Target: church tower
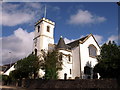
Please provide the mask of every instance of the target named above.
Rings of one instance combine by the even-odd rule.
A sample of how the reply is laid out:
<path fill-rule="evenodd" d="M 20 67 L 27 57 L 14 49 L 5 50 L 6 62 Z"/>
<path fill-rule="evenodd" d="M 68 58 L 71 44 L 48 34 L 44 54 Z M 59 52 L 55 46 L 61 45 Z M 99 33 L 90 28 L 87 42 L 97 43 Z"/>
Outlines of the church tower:
<path fill-rule="evenodd" d="M 40 55 L 41 50 L 49 51 L 48 50 L 48 45 L 50 44 L 54 44 L 54 31 L 55 23 L 45 18 L 43 18 L 39 20 L 35 25 L 35 35 L 33 41 L 34 39 L 34 51 L 35 55 Z"/>

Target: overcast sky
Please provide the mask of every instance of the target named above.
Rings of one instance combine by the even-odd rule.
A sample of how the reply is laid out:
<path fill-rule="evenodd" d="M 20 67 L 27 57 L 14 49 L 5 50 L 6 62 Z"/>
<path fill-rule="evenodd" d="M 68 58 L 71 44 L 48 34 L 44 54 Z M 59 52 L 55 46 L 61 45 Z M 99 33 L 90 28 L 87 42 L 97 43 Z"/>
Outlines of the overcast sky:
<path fill-rule="evenodd" d="M 66 2 L 60 3 L 56 2 L 52 3 L 53 2 L 47 3 L 42 3 L 36 2 L 38 3 L 24 2 L 19 3 L 13 2 L 9 3 L 3 3 L 1 15 L 2 12 L 2 24 L 1 22 L 0 25 L 2 25 L 2 35 L 3 35 L 0 39 L 2 42 L 3 47 L 2 58 L 3 64 L 10 63 L 11 61 L 13 62 L 28 55 L 32 52 L 33 45 L 34 31 L 34 26 L 35 22 L 42 18 L 44 15 L 44 7 L 46 4 L 47 10 L 47 14 L 46 18 L 50 20 L 55 22 L 55 28 L 54 35 L 55 43 L 57 43 L 61 35 L 64 39 L 66 43 L 73 41 L 87 35 L 91 33 L 93 34 L 100 45 L 110 40 L 114 41 L 113 40 L 117 42 L 118 34 L 118 7 L 116 3 L 114 2 L 102 2 L 96 3 L 90 2 L 92 3 L 85 2 L 87 3 L 77 2 Z"/>

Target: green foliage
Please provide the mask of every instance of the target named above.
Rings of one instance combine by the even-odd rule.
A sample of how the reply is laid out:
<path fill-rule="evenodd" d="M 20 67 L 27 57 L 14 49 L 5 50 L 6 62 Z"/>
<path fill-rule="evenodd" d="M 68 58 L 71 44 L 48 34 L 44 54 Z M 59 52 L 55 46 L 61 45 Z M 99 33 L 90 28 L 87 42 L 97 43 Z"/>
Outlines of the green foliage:
<path fill-rule="evenodd" d="M 7 75 L 1 75 L 2 77 L 2 81 L 4 85 L 6 85 L 10 84 L 11 80 L 11 78 Z"/>
<path fill-rule="evenodd" d="M 112 43 L 110 40 L 108 44 L 104 44 L 101 48 L 101 53 L 99 57 L 98 55 L 98 63 L 94 68 L 94 72 L 96 72 L 100 74 L 101 78 L 118 78 L 120 74 L 120 58 L 119 60 L 120 54 L 120 50 L 119 46 L 116 45 L 114 41 Z"/>
<path fill-rule="evenodd" d="M 7 81 L 9 78 L 9 76 L 7 75 L 2 75 L 2 79 L 3 81 Z"/>
<path fill-rule="evenodd" d="M 22 72 L 18 70 L 14 70 L 10 72 L 9 76 L 13 81 L 21 78 L 25 76 L 24 72 L 22 75 Z"/>
<path fill-rule="evenodd" d="M 58 59 L 59 55 L 60 54 L 56 51 L 52 51 L 54 52 L 48 52 L 48 53 L 44 58 L 44 63 L 43 67 L 45 71 L 45 79 L 58 79 L 58 71 L 62 69 L 62 61 L 61 61 Z"/>
<path fill-rule="evenodd" d="M 40 67 L 40 63 L 39 65 L 40 61 L 39 63 L 39 58 L 36 56 L 32 54 L 29 55 L 29 56 L 25 58 L 18 61 L 17 62 L 15 66 L 15 69 L 12 73 L 11 71 L 11 76 L 14 76 L 15 79 L 21 78 L 25 78 L 32 77 L 32 75 L 34 75 L 34 79 L 37 75 L 38 71 Z"/>

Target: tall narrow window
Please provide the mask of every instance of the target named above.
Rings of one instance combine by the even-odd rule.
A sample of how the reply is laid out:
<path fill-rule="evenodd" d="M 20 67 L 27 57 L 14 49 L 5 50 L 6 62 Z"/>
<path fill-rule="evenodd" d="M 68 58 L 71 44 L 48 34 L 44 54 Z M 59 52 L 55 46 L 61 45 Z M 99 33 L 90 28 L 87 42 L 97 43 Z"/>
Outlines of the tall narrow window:
<path fill-rule="evenodd" d="M 70 70 L 70 75 L 71 73 L 71 68 Z"/>
<path fill-rule="evenodd" d="M 71 59 L 70 54 L 68 57 L 70 63 Z"/>
<path fill-rule="evenodd" d="M 50 32 L 50 26 L 47 26 L 47 32 Z"/>
<path fill-rule="evenodd" d="M 59 58 L 60 62 L 62 59 L 62 53 L 60 53 Z"/>
<path fill-rule="evenodd" d="M 35 49 L 35 54 L 37 57 L 37 49 Z"/>
<path fill-rule="evenodd" d="M 89 45 L 88 50 L 89 48 L 89 56 L 92 57 L 96 57 L 97 55 L 97 50 L 95 46 L 93 45 Z"/>
<path fill-rule="evenodd" d="M 40 30 L 40 26 L 38 26 L 38 33 Z"/>

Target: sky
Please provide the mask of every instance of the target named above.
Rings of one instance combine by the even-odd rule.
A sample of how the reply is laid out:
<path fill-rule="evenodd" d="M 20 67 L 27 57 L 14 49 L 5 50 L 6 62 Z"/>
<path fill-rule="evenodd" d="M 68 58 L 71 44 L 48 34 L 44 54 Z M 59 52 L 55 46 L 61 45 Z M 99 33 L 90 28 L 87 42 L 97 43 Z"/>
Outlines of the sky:
<path fill-rule="evenodd" d="M 44 12 L 45 6 L 46 4 L 46 18 L 54 22 L 55 22 L 54 37 L 55 43 L 57 43 L 61 35 L 63 37 L 66 43 L 68 43 L 75 40 L 85 36 L 91 33 L 93 34 L 100 46 L 104 43 L 110 41 L 108 40 L 115 41 L 116 41 L 117 44 L 118 36 L 118 7 L 116 3 L 114 2 L 41 2 L 43 3 L 37 2 L 38 3 L 32 2 L 5 2 L 3 3 L 2 4 L 2 10 L 0 14 L 2 13 L 2 18 L 0 18 L 2 22 L 0 24 L 2 27 L 2 36 L 0 37 L 0 41 L 2 41 L 2 63 L 0 64 L 5 64 L 14 62 L 20 59 L 25 57 L 31 53 L 33 48 L 34 28 L 35 23 L 43 17 L 44 17 Z"/>

